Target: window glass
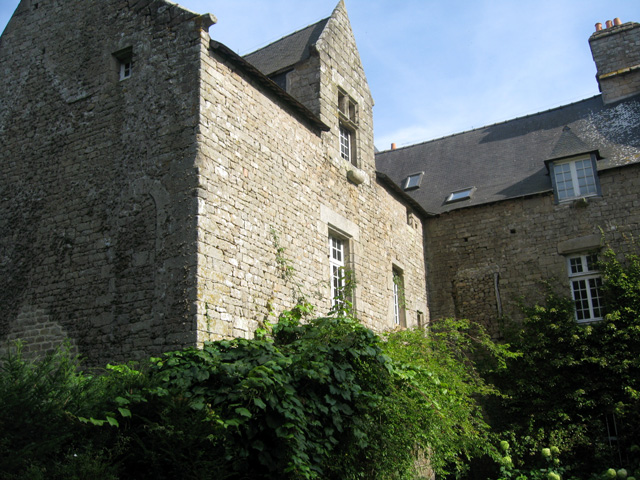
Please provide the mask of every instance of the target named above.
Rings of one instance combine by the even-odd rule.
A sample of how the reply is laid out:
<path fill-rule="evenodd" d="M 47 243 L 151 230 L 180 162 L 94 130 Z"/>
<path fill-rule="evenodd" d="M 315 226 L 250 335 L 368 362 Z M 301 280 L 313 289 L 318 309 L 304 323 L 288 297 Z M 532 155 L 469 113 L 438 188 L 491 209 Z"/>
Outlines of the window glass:
<path fill-rule="evenodd" d="M 403 277 L 400 271 L 394 268 L 393 271 L 393 304 L 394 310 L 393 314 L 394 318 L 394 325 L 400 327 L 406 326 L 405 315 L 405 309 L 404 305 L 405 301 L 404 296 L 404 284 Z"/>
<path fill-rule="evenodd" d="M 601 290 L 602 284 L 602 279 L 597 267 L 597 254 L 588 254 L 568 257 L 569 273 L 572 295 L 574 301 L 576 320 L 579 322 L 585 322 L 594 321 L 602 319 L 604 313 Z"/>
<path fill-rule="evenodd" d="M 420 186 L 423 175 L 423 172 L 422 172 L 408 176 L 404 182 L 404 190 L 408 190 L 417 188 Z"/>
<path fill-rule="evenodd" d="M 557 199 L 560 201 L 582 196 L 596 195 L 598 191 L 597 181 L 591 158 L 588 158 L 555 164 L 553 168 Z"/>
<path fill-rule="evenodd" d="M 447 197 L 446 203 L 450 203 L 458 201 L 465 200 L 470 198 L 473 192 L 473 187 L 462 190 L 453 192 Z"/>
<path fill-rule="evenodd" d="M 352 150 L 351 148 L 352 138 L 352 134 L 345 126 L 340 126 L 340 152 L 341 156 L 344 160 L 351 161 Z"/>
<path fill-rule="evenodd" d="M 345 262 L 345 241 L 334 236 L 329 237 L 331 280 L 331 290 L 332 306 L 336 306 L 343 292 L 345 284 L 344 274 Z"/>

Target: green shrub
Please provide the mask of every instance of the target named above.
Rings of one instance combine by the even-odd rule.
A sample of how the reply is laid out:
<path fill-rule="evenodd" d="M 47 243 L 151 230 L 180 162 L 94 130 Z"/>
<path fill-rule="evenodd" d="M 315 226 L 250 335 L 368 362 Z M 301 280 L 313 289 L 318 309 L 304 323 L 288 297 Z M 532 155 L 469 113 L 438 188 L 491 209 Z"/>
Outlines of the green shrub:
<path fill-rule="evenodd" d="M 574 475 L 582 478 L 629 457 L 629 449 L 640 433 L 640 306 L 640 259 L 634 254 L 620 259 L 609 249 L 602 264 L 606 313 L 604 320 L 590 325 L 578 324 L 575 320 L 572 300 L 549 293 L 546 304 L 525 309 L 526 318 L 509 342 L 522 356 L 508 360 L 508 369 L 494 377 L 505 396 L 492 411 L 491 424 L 502 437 L 510 438 L 515 452 L 527 468 L 539 467 L 542 461 L 535 453 L 548 444 L 558 445 Z M 608 440 L 609 432 L 618 439 L 611 446 Z M 614 417 L 617 433 L 612 431 Z"/>

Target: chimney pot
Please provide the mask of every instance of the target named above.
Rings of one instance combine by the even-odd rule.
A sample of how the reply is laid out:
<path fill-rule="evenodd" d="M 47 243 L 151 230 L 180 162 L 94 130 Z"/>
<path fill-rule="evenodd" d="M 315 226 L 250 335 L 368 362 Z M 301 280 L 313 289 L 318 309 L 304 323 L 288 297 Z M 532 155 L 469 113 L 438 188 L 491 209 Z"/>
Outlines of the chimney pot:
<path fill-rule="evenodd" d="M 396 148 L 396 143 L 391 143 L 391 150 L 395 150 Z"/>
<path fill-rule="evenodd" d="M 597 32 L 602 30 L 602 23 L 599 22 L 595 24 L 596 33 Z"/>
<path fill-rule="evenodd" d="M 618 26 L 622 24 L 621 20 L 619 19 L 621 18 L 616 17 L 613 22 L 614 26 Z"/>
<path fill-rule="evenodd" d="M 610 28 L 614 25 L 613 24 L 611 20 L 607 20 L 606 23 L 606 28 Z"/>

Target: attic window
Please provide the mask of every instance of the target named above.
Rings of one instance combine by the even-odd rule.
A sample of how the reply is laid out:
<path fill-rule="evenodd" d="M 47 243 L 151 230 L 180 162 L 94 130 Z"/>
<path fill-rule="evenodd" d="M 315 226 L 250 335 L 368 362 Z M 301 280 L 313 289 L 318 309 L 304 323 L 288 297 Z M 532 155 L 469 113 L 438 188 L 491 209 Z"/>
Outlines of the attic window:
<path fill-rule="evenodd" d="M 447 198 L 445 203 L 452 203 L 465 200 L 470 199 L 475 188 L 474 186 L 469 188 L 452 192 Z"/>
<path fill-rule="evenodd" d="M 599 181 L 598 181 L 596 161 L 595 156 L 591 156 L 565 161 L 551 163 L 550 167 L 552 183 L 557 202 L 561 202 L 581 197 L 600 195 Z"/>
<path fill-rule="evenodd" d="M 357 122 L 357 105 L 353 99 L 347 94 L 339 89 L 338 94 L 338 108 L 342 119 L 354 124 L 358 123 Z"/>
<path fill-rule="evenodd" d="M 132 47 L 128 47 L 124 49 L 114 53 L 113 55 L 117 61 L 118 71 L 120 81 L 130 78 L 132 74 L 133 64 L 133 56 Z"/>
<path fill-rule="evenodd" d="M 420 172 L 415 174 L 410 175 L 403 181 L 402 186 L 403 190 L 407 191 L 419 188 L 421 183 L 424 172 Z"/>

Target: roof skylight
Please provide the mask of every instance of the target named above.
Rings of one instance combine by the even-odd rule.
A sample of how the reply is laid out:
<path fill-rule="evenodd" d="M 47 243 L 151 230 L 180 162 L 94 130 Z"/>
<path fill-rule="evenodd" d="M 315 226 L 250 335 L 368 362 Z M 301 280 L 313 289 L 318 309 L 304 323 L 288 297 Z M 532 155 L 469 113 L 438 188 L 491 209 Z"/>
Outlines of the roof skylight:
<path fill-rule="evenodd" d="M 472 194 L 476 187 L 471 187 L 465 189 L 452 192 L 446 199 L 445 203 L 451 203 L 465 200 L 470 199 Z"/>
<path fill-rule="evenodd" d="M 402 186 L 403 190 L 407 191 L 408 190 L 416 189 L 420 187 L 421 182 L 424 172 L 420 172 L 415 174 L 410 175 L 403 181 Z"/>

